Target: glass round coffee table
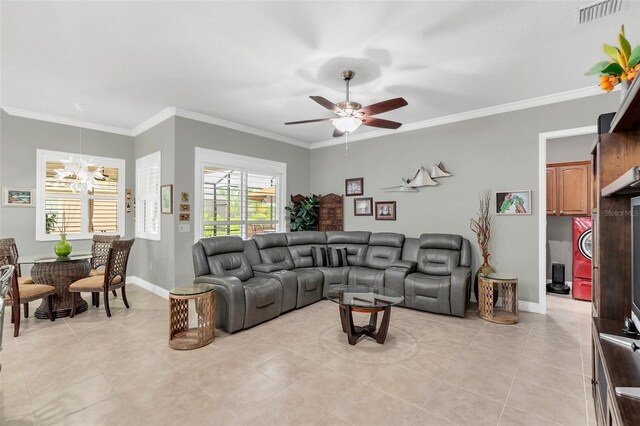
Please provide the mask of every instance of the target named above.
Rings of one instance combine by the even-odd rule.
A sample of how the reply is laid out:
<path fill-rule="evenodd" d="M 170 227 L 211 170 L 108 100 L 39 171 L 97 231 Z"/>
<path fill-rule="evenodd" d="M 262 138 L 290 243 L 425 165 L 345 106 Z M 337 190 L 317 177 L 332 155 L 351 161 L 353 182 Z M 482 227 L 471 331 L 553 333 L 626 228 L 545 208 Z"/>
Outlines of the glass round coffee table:
<path fill-rule="evenodd" d="M 185 350 L 200 348 L 214 341 L 215 325 L 215 285 L 200 283 L 173 288 L 169 293 L 170 309 L 170 328 L 169 345 L 172 349 Z M 189 312 L 189 300 L 194 300 L 197 319 L 197 326 L 190 329 Z"/>
<path fill-rule="evenodd" d="M 383 344 L 386 338 L 389 326 L 391 306 L 401 303 L 404 299 L 404 296 L 393 290 L 386 288 L 376 288 L 364 286 L 338 286 L 328 291 L 327 295 L 328 299 L 339 304 L 339 309 L 343 332 L 347 334 L 349 344 L 355 345 L 361 336 L 368 336 L 374 339 L 378 344 Z M 370 315 L 369 325 L 361 326 L 354 326 L 352 312 L 369 313 Z M 378 331 L 376 331 L 377 319 L 377 314 L 383 311 L 383 318 Z"/>

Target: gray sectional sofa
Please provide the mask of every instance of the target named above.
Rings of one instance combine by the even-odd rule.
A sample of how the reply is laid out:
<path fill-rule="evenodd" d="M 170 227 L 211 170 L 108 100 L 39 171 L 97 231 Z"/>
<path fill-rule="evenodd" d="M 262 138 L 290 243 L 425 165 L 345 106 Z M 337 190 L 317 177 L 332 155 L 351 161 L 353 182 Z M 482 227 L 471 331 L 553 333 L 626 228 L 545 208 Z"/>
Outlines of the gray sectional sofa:
<path fill-rule="evenodd" d="M 374 233 L 358 231 L 323 232 L 308 231 L 257 235 L 251 240 L 244 241 L 238 237 L 226 236 L 201 239 L 193 245 L 194 283 L 212 283 L 218 288 L 216 324 L 230 333 L 251 327 L 286 312 L 321 300 L 331 288 L 340 285 L 361 285 L 391 288 L 406 296 L 401 306 L 442 314 L 464 316 L 469 300 L 471 272 L 471 253 L 469 241 L 459 235 L 445 234 L 423 234 L 418 238 L 408 238 L 398 233 Z M 314 266 L 313 249 L 319 247 L 341 249 L 346 248 L 346 266 Z"/>

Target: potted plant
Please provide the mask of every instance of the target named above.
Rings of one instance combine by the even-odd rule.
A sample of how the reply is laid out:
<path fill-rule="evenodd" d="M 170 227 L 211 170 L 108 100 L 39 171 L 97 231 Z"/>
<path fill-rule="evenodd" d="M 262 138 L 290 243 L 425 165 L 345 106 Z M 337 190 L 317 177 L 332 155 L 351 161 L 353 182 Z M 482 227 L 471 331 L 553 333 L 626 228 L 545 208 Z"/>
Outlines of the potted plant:
<path fill-rule="evenodd" d="M 476 235 L 478 243 L 483 259 L 483 263 L 476 273 L 474 281 L 474 292 L 476 296 L 476 300 L 479 300 L 478 287 L 478 274 L 489 274 L 496 271 L 489 262 L 490 253 L 489 248 L 491 237 L 491 222 L 492 216 L 490 212 L 491 191 L 487 190 L 479 194 L 479 207 L 476 219 L 471 219 L 470 228 Z"/>
<path fill-rule="evenodd" d="M 319 197 L 315 195 L 302 198 L 298 203 L 291 203 L 284 209 L 289 213 L 290 221 L 290 227 L 291 231 L 302 231 L 314 229 L 318 219 L 317 209 L 319 205 Z"/>
<path fill-rule="evenodd" d="M 632 51 L 629 41 L 625 37 L 624 25 L 622 25 L 618 39 L 620 47 L 603 44 L 603 51 L 613 60 L 599 62 L 585 73 L 587 75 L 600 75 L 600 87 L 608 93 L 618 84 L 622 84 L 623 92 L 623 96 L 631 83 L 640 69 L 640 46 L 636 46 Z"/>

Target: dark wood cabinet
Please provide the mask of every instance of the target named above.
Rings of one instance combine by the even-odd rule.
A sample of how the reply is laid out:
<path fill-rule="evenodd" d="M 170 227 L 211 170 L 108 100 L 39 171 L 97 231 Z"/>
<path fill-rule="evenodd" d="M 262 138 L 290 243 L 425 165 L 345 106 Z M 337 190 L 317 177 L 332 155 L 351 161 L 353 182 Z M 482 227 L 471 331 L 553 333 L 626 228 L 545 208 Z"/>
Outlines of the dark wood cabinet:
<path fill-rule="evenodd" d="M 556 163 L 547 165 L 547 215 L 565 216 L 584 215 L 588 215 L 592 212 L 590 210 L 591 162 Z"/>
<path fill-rule="evenodd" d="M 631 276 L 630 200 L 632 196 L 640 195 L 640 189 L 628 184 L 629 176 L 634 176 L 634 168 L 640 165 L 640 120 L 637 112 L 640 105 L 640 84 L 635 81 L 617 113 L 603 115 L 598 118 L 599 133 L 597 142 L 592 152 L 592 164 L 594 192 L 593 201 L 593 273 L 592 277 L 593 323 L 593 394 L 598 425 L 615 425 L 640 424 L 640 400 L 617 396 L 614 388 L 623 386 L 640 387 L 640 355 L 623 346 L 604 341 L 599 336 L 600 332 L 620 335 L 624 318 L 631 315 Z"/>

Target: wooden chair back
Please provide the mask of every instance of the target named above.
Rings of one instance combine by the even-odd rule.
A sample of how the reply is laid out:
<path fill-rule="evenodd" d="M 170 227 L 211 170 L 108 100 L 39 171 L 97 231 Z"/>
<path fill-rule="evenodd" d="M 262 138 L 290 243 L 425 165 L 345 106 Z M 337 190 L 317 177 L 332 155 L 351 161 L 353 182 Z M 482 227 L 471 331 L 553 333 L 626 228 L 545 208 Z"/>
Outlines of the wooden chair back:
<path fill-rule="evenodd" d="M 112 242 L 120 239 L 120 235 L 94 235 L 92 245 L 91 251 L 92 255 L 91 265 L 94 270 L 101 266 L 105 266 L 107 263 L 107 259 L 110 247 Z"/>
<path fill-rule="evenodd" d="M 105 274 L 105 290 L 108 290 L 108 288 L 113 279 L 119 276 L 124 284 L 126 277 L 126 272 L 129 254 L 136 239 L 131 239 L 129 240 L 121 240 L 113 241 L 109 250 L 107 258 Z"/>

